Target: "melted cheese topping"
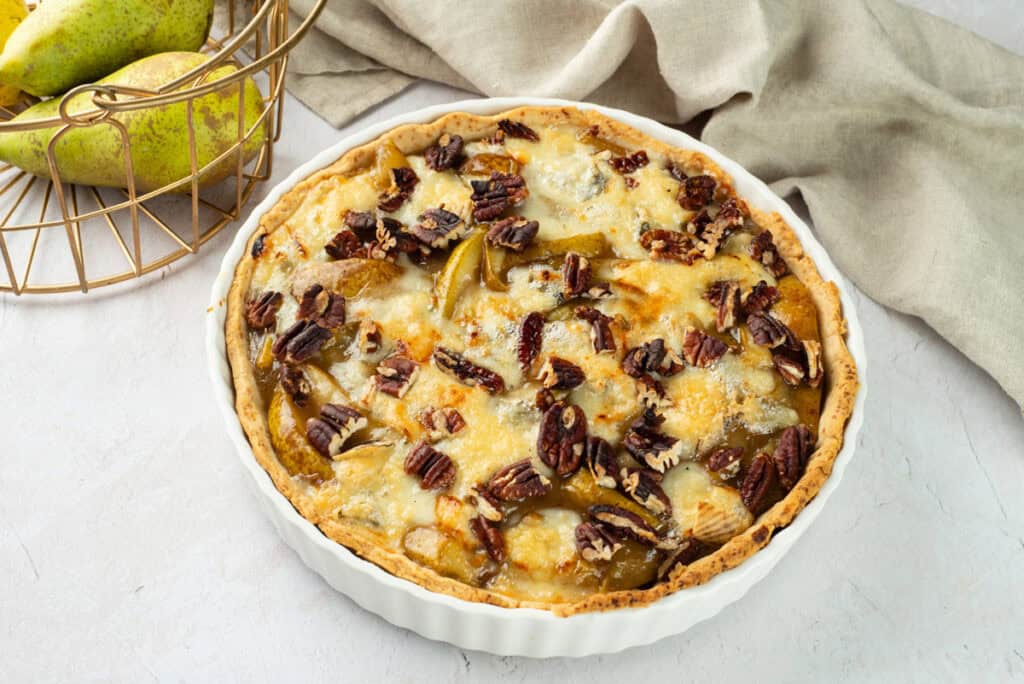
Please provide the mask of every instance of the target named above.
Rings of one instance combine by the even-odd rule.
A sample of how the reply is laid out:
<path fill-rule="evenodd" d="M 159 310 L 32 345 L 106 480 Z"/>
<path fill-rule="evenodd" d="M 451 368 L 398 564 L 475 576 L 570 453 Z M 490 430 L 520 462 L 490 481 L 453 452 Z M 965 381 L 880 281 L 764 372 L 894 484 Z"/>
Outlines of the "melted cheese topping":
<path fill-rule="evenodd" d="M 615 320 L 616 353 L 595 353 L 587 322 L 556 317 L 545 326 L 539 361 L 525 373 L 516 356 L 519 322 L 531 311 L 552 312 L 561 305 L 562 282 L 557 263 L 541 262 L 514 267 L 507 275 L 508 292 L 497 292 L 472 281 L 460 295 L 452 318 L 442 316 L 435 287 L 436 274 L 401 259 L 402 274 L 382 287 L 370 288 L 346 302 L 349 321 L 374 321 L 382 332 L 383 348 L 375 354 L 362 354 L 355 343 L 323 365 L 338 397 L 373 419 L 374 447 L 354 450 L 331 463 L 335 479 L 305 487 L 322 512 L 362 524 L 379 535 L 381 543 L 445 574 L 517 597 L 553 601 L 566 600 L 599 588 L 580 579 L 594 576 L 576 550 L 574 531 L 582 520 L 580 511 L 556 506 L 528 511 L 504 530 L 505 568 L 489 579 L 481 570 L 488 562 L 471 530 L 474 488 L 503 466 L 527 457 L 544 476 L 558 479 L 536 456 L 540 412 L 534 406 L 539 364 L 553 354 L 584 368 L 587 382 L 567 394 L 587 415 L 590 434 L 604 438 L 629 462 L 620 446 L 627 426 L 642 412 L 638 384 L 621 369 L 624 350 L 659 337 L 678 354 L 687 325 L 714 331 L 715 310 L 703 296 L 714 281 L 735 280 L 745 292 L 761 280 L 775 286 L 775 278 L 748 254 L 749 234 L 740 232 L 726 242 L 715 259 L 687 264 L 652 260 L 638 240 L 640 231 L 652 228 L 679 230 L 694 215 L 676 201 L 679 184 L 665 169 L 666 160 L 653 155 L 649 164 L 631 174 L 632 184 L 609 164 L 609 154 L 580 141 L 574 127 L 539 129 L 540 143 L 508 137 L 502 146 L 485 140 L 468 143 L 464 154 L 507 154 L 519 161 L 530 197 L 511 212 L 540 222 L 537 243 L 596 232 L 605 235 L 614 258 L 594 260 L 595 278 L 611 284 L 613 297 L 587 302 Z M 799 420 L 788 390 L 772 367 L 771 354 L 757 345 L 741 344 L 709 368 L 688 367 L 663 381 L 667 395 L 660 412 L 665 420 L 660 430 L 682 442 L 683 463 L 669 470 L 662 483 L 673 510 L 666 524 L 711 544 L 721 544 L 753 522 L 734 485 L 708 473 L 697 457 L 738 434 L 771 435 Z M 380 194 L 368 171 L 351 177 L 333 177 L 313 187 L 281 229 L 269 235 L 252 280 L 253 293 L 269 290 L 292 293 L 291 275 L 301 263 L 330 260 L 323 247 L 342 226 L 347 211 L 374 211 Z M 468 426 L 432 445 L 455 463 L 455 480 L 441 495 L 421 488 L 419 478 L 404 472 L 405 455 L 428 433 L 416 418 L 425 410 L 440 407 L 457 408 Z M 420 155 L 407 159 L 420 181 L 409 198 L 392 216 L 409 227 L 426 209 L 443 207 L 471 222 L 472 202 L 469 180 L 452 171 L 431 172 Z M 429 361 L 436 346 L 444 346 L 503 376 L 508 391 L 497 395 L 461 383 Z M 420 366 L 414 382 L 401 399 L 375 390 L 375 365 L 402 340 Z M 275 333 L 280 334 L 295 322 L 297 299 L 289 293 L 277 317 Z"/>

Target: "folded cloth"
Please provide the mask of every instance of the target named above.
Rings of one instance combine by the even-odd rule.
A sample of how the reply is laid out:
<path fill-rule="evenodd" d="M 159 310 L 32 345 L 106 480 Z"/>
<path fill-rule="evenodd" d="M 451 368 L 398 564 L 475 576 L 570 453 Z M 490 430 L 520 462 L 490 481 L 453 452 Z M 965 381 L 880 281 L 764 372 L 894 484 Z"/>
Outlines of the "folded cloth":
<path fill-rule="evenodd" d="M 712 109 L 701 137 L 767 182 L 783 197 L 798 191 L 808 207 L 818 235 L 840 267 L 865 293 L 894 309 L 919 316 L 993 376 L 1022 407 L 1024 399 L 1024 59 L 944 21 L 886 0 L 629 0 L 532 0 L 482 2 L 401 0 L 329 0 L 315 31 L 291 56 L 290 90 L 337 127 L 418 79 L 430 79 L 491 96 L 514 95 L 548 96 L 595 101 L 675 124 Z M 315 0 L 291 0 L 297 11 L 307 12 Z"/>

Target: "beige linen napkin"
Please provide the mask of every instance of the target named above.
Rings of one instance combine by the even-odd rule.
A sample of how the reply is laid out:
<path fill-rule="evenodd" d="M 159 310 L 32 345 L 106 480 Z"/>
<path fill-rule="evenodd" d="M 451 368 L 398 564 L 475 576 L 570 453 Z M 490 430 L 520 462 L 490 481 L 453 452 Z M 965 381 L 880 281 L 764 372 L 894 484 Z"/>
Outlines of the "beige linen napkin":
<path fill-rule="evenodd" d="M 633 0 L 622 3 L 598 0 L 445 1 L 401 0 L 329 0 L 313 35 L 292 54 L 291 91 L 336 126 L 422 77 L 492 96 L 525 95 L 583 99 L 618 107 L 670 123 L 685 122 L 704 110 L 713 110 L 701 137 L 767 182 L 782 196 L 799 190 L 810 211 L 819 236 L 840 268 L 864 291 L 884 305 L 919 316 L 990 373 L 1020 405 L 1024 397 L 1024 60 L 944 21 L 884 0 Z M 306 12 L 313 0 L 292 0 L 293 7 Z"/>

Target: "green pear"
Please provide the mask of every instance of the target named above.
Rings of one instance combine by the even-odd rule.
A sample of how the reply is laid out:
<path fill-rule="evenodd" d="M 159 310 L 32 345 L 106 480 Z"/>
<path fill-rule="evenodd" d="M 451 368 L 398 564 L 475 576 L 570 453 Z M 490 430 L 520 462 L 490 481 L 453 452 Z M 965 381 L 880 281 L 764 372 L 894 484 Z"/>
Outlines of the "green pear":
<path fill-rule="evenodd" d="M 214 0 L 45 0 L 14 30 L 0 54 L 0 84 L 12 86 L 39 97 L 56 95 L 80 84 L 94 81 L 140 58 L 166 51 L 197 51 L 204 43 L 210 30 Z"/>
<path fill-rule="evenodd" d="M 124 126 L 129 136 L 136 188 L 141 192 L 154 190 L 191 174 L 187 102 L 181 102 L 157 107 L 116 113 L 110 117 Z M 115 125 L 107 122 L 95 122 L 89 126 L 68 128 L 55 145 L 55 158 L 61 177 L 65 182 L 108 187 L 127 187 L 127 180 L 121 134 Z M 239 84 L 235 83 L 193 100 L 193 124 L 199 169 L 226 151 L 238 138 Z M 168 52 L 144 58 L 100 80 L 99 84 L 115 84 L 153 90 L 207 61 L 207 55 L 187 52 Z M 58 126 L 39 130 L 0 132 L 0 159 L 38 176 L 49 177 L 47 147 Z M 262 95 L 252 79 L 244 78 L 244 114 L 246 131 L 254 127 L 263 109 Z M 59 116 L 59 98 L 36 104 L 10 121 L 17 122 Z M 200 182 L 204 187 L 220 181 L 235 170 L 238 157 L 231 155 L 203 174 Z M 84 92 L 70 99 L 67 109 L 71 115 L 95 110 L 91 92 Z M 264 121 L 244 146 L 244 157 L 247 162 L 257 153 L 266 136 L 266 125 Z M 235 66 L 227 65 L 213 69 L 201 82 L 212 82 L 237 70 Z M 189 190 L 189 183 L 177 189 L 183 192 Z"/>

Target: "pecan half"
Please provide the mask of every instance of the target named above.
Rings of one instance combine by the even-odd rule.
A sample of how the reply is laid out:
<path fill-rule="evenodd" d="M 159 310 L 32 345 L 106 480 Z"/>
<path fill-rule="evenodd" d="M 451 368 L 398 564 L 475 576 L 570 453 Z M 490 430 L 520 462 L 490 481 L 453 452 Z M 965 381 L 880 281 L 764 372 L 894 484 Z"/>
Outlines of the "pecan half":
<path fill-rule="evenodd" d="M 665 387 L 661 382 L 650 375 L 645 374 L 636 378 L 638 389 L 638 394 L 641 404 L 647 407 L 661 407 L 667 403 L 667 393 Z"/>
<path fill-rule="evenodd" d="M 685 233 L 679 231 L 662 229 L 651 229 L 642 233 L 640 237 L 640 244 L 651 253 L 652 258 L 657 259 L 678 261 L 690 265 L 702 255 L 693 238 Z"/>
<path fill-rule="evenodd" d="M 306 428 L 307 441 L 324 457 L 333 459 L 341 453 L 344 444 L 351 435 L 367 425 L 367 420 L 363 415 L 353 408 L 336 404 L 326 404 L 322 406 L 318 418 L 307 419 Z"/>
<path fill-rule="evenodd" d="M 296 315 L 297 319 L 311 321 L 328 330 L 335 329 L 343 325 L 346 320 L 346 305 L 344 297 L 324 289 L 320 284 L 314 284 L 308 288 L 301 297 Z"/>
<path fill-rule="evenodd" d="M 750 246 L 750 252 L 752 257 L 759 262 L 776 278 L 780 278 L 788 273 L 788 269 L 784 261 L 779 254 L 770 231 L 764 230 L 753 239 Z"/>
<path fill-rule="evenodd" d="M 796 351 L 800 349 L 800 345 L 794 333 L 781 321 L 770 313 L 755 313 L 748 316 L 747 325 L 755 343 L 771 348 L 783 348 Z"/>
<path fill-rule="evenodd" d="M 420 441 L 411 449 L 404 462 L 404 469 L 407 474 L 420 476 L 421 481 L 420 485 L 422 489 L 442 490 L 450 486 L 454 481 L 456 473 L 455 465 L 447 455 L 435 449 L 425 441 Z"/>
<path fill-rule="evenodd" d="M 730 198 L 722 203 L 714 218 L 714 223 L 720 225 L 727 230 L 740 227 L 743 225 L 745 218 L 744 210 L 736 199 Z"/>
<path fill-rule="evenodd" d="M 671 501 L 661 486 L 662 477 L 660 473 L 645 469 L 629 468 L 622 468 L 620 475 L 622 488 L 633 500 L 656 515 L 668 515 L 671 511 Z"/>
<path fill-rule="evenodd" d="M 490 244 L 517 252 L 521 252 L 533 241 L 539 230 L 539 223 L 520 216 L 513 216 L 498 221 L 493 224 L 486 234 L 486 239 Z"/>
<path fill-rule="evenodd" d="M 638 541 L 656 546 L 662 541 L 655 529 L 650 526 L 642 517 L 630 511 L 613 505 L 599 504 L 588 507 L 588 514 L 596 520 L 612 527 L 617 531 Z"/>
<path fill-rule="evenodd" d="M 563 289 L 567 300 L 580 295 L 589 289 L 592 275 L 592 270 L 588 259 L 575 252 L 569 252 L 565 256 L 561 272 L 563 283 Z"/>
<path fill-rule="evenodd" d="M 513 121 L 509 119 L 502 119 L 497 124 L 500 130 L 508 137 L 524 139 L 534 142 L 539 141 L 539 136 L 535 131 L 526 125 L 520 122 Z"/>
<path fill-rule="evenodd" d="M 267 290 L 261 293 L 254 299 L 250 300 L 246 306 L 245 319 L 249 328 L 253 330 L 261 330 L 266 329 L 274 325 L 276 321 L 276 316 L 283 303 L 283 295 L 279 292 Z"/>
<path fill-rule="evenodd" d="M 503 536 L 498 526 L 493 522 L 482 515 L 478 515 L 477 517 L 470 520 L 469 524 L 470 528 L 473 533 L 481 543 L 489 557 L 496 563 L 501 563 L 505 558 L 505 549 Z"/>
<path fill-rule="evenodd" d="M 593 307 L 583 306 L 575 307 L 574 313 L 575 317 L 590 322 L 590 335 L 594 350 L 598 353 L 616 351 L 616 343 L 609 324 L 614 320 Z"/>
<path fill-rule="evenodd" d="M 675 568 L 687 565 L 695 561 L 705 554 L 706 548 L 700 541 L 692 537 L 686 537 L 673 552 L 669 554 L 659 567 L 658 572 L 658 578 L 661 580 L 666 580 Z"/>
<path fill-rule="evenodd" d="M 799 385 L 807 379 L 807 372 L 806 361 L 802 352 L 795 352 L 785 349 L 775 349 L 772 354 L 772 361 L 776 370 L 787 384 L 794 387 Z"/>
<path fill-rule="evenodd" d="M 712 471 L 717 473 L 722 477 L 727 479 L 735 476 L 739 470 L 745 450 L 741 447 L 731 447 L 725 446 L 716 449 L 709 456 L 707 462 L 707 468 Z"/>
<path fill-rule="evenodd" d="M 641 418 L 633 422 L 627 429 L 623 439 L 623 445 L 631 455 L 657 472 L 662 473 L 678 464 L 682 455 L 682 444 L 675 438 L 660 432 L 658 428 L 665 419 L 648 410 Z"/>
<path fill-rule="evenodd" d="M 546 411 L 555 403 L 556 399 L 554 395 L 550 390 L 542 388 L 543 389 L 538 390 L 535 396 L 534 405 L 542 412 Z"/>
<path fill-rule="evenodd" d="M 647 374 L 658 372 L 666 358 L 667 350 L 663 339 L 657 338 L 627 351 L 623 359 L 622 366 L 624 371 L 632 377 L 637 378 Z"/>
<path fill-rule="evenodd" d="M 529 498 L 543 496 L 551 490 L 551 483 L 549 479 L 537 471 L 529 459 L 524 459 L 501 468 L 490 477 L 486 485 L 485 489 L 499 500 L 508 502 L 519 501 Z"/>
<path fill-rule="evenodd" d="M 619 157 L 612 157 L 608 162 L 617 172 L 624 175 L 632 173 L 638 169 L 644 167 L 650 162 L 647 154 L 644 150 L 640 150 L 630 155 Z"/>
<path fill-rule="evenodd" d="M 737 314 L 741 308 L 740 288 L 738 282 L 731 281 L 717 281 L 711 285 L 705 293 L 705 298 L 717 308 L 716 315 L 716 328 L 719 332 L 723 332 L 735 326 L 737 322 Z"/>
<path fill-rule="evenodd" d="M 311 321 L 298 320 L 274 341 L 272 352 L 279 361 L 286 363 L 300 363 L 317 354 L 325 342 L 332 337 L 332 333 L 328 330 Z"/>
<path fill-rule="evenodd" d="M 714 178 L 708 175 L 699 175 L 686 178 L 681 183 L 677 198 L 678 203 L 685 209 L 692 211 L 696 211 L 709 204 L 713 199 L 717 184 Z"/>
<path fill-rule="evenodd" d="M 413 225 L 409 232 L 421 242 L 431 248 L 440 249 L 446 248 L 451 241 L 463 237 L 468 229 L 468 227 L 457 214 L 441 208 L 432 208 L 419 215 L 417 224 Z"/>
<path fill-rule="evenodd" d="M 585 443 L 584 459 L 596 483 L 600 486 L 612 489 L 617 487 L 620 464 L 618 459 L 609 443 L 600 437 L 588 436 Z"/>
<path fill-rule="evenodd" d="M 260 257 L 264 251 L 266 243 L 267 234 L 262 232 L 254 241 L 250 251 L 251 256 L 255 259 Z"/>
<path fill-rule="evenodd" d="M 683 356 L 687 362 L 696 367 L 705 368 L 709 367 L 722 357 L 728 349 L 724 342 L 693 327 L 688 327 L 684 333 L 683 350 Z"/>
<path fill-rule="evenodd" d="M 391 170 L 392 179 L 390 187 L 381 194 L 378 199 L 378 207 L 381 211 L 393 212 L 400 208 L 412 193 L 419 181 L 417 174 L 410 167 L 398 167 Z"/>
<path fill-rule="evenodd" d="M 343 229 L 334 235 L 330 241 L 325 244 L 324 250 L 332 259 L 339 260 L 353 258 L 365 258 L 367 255 L 367 250 L 358 236 L 350 229 Z"/>
<path fill-rule="evenodd" d="M 471 198 L 474 204 L 473 215 L 474 220 L 481 222 L 489 221 L 495 219 L 507 209 L 520 203 L 525 200 L 529 193 L 524 180 L 519 174 L 503 174 L 492 172 L 489 180 L 477 180 L 471 181 L 473 192 Z"/>
<path fill-rule="evenodd" d="M 756 313 L 766 313 L 780 298 L 780 294 L 776 288 L 768 285 L 765 280 L 761 280 L 743 297 L 742 304 L 742 310 L 745 315 L 749 316 Z"/>
<path fill-rule="evenodd" d="M 429 251 L 420 241 L 405 230 L 405 226 L 397 220 L 390 217 L 381 217 L 376 223 L 374 240 L 367 247 L 367 256 L 373 259 L 394 261 L 399 253 L 406 253 L 413 261 L 421 261 L 425 253 Z"/>
<path fill-rule="evenodd" d="M 586 378 L 584 371 L 577 365 L 560 357 L 550 356 L 542 367 L 538 376 L 544 388 L 552 390 L 570 390 L 582 385 Z"/>
<path fill-rule="evenodd" d="M 395 350 L 378 364 L 374 378 L 375 385 L 380 391 L 397 398 L 403 397 L 415 380 L 419 370 L 418 364 L 407 355 L 407 351 L 404 344 L 400 343 Z"/>
<path fill-rule="evenodd" d="M 522 368 L 527 369 L 538 355 L 542 346 L 542 338 L 545 321 L 544 316 L 538 312 L 532 312 L 523 319 L 520 325 L 517 347 L 517 358 Z"/>
<path fill-rule="evenodd" d="M 810 387 L 815 388 L 819 386 L 823 378 L 822 353 L 822 348 L 820 342 L 813 340 L 804 340 L 803 344 L 807 367 L 806 382 Z"/>
<path fill-rule="evenodd" d="M 505 383 L 502 377 L 495 372 L 477 365 L 454 351 L 438 346 L 433 353 L 433 360 L 439 369 L 469 386 L 479 386 L 492 394 L 502 393 L 505 389 Z"/>
<path fill-rule="evenodd" d="M 760 512 L 773 481 L 775 472 L 772 459 L 767 453 L 761 452 L 754 457 L 749 466 L 740 486 L 740 494 L 742 502 L 752 513 L 756 514 Z"/>
<path fill-rule="evenodd" d="M 377 228 L 377 219 L 373 212 L 364 212 L 348 211 L 345 216 L 344 221 L 347 227 L 354 232 L 361 241 L 366 242 L 373 240 L 375 236 Z"/>
<path fill-rule="evenodd" d="M 815 448 L 814 437 L 810 430 L 804 425 L 800 424 L 786 428 L 779 437 L 778 443 L 772 456 L 780 484 L 786 491 L 793 488 L 802 475 Z"/>
<path fill-rule="evenodd" d="M 587 430 L 586 416 L 580 407 L 558 400 L 544 412 L 538 434 L 537 453 L 544 463 L 555 470 L 557 474 L 564 477 L 573 474 L 579 467 L 582 460 Z"/>
<path fill-rule="evenodd" d="M 436 144 L 429 147 L 424 153 L 425 162 L 429 168 L 435 171 L 443 171 L 454 167 L 461 161 L 464 142 L 462 136 L 444 133 L 439 138 Z"/>
<path fill-rule="evenodd" d="M 479 515 L 493 522 L 501 522 L 505 516 L 501 506 L 501 500 L 485 486 L 476 485 L 473 489 L 473 493 L 470 495 L 469 500 L 475 507 Z"/>
<path fill-rule="evenodd" d="M 622 546 L 622 535 L 615 527 L 599 521 L 584 521 L 577 526 L 575 530 L 576 547 L 580 555 L 585 561 L 593 563 L 601 561 L 609 561 L 612 557 Z"/>
<path fill-rule="evenodd" d="M 298 367 L 285 364 L 280 366 L 279 377 L 282 388 L 292 399 L 297 406 L 302 407 L 307 404 L 312 391 L 310 382 L 303 371 Z"/>
<path fill-rule="evenodd" d="M 465 420 L 459 411 L 452 407 L 428 407 L 419 413 L 417 417 L 418 421 L 428 432 L 428 437 L 433 440 L 444 439 L 459 432 L 467 426 Z"/>
<path fill-rule="evenodd" d="M 383 339 L 383 334 L 378 324 L 370 319 L 364 319 L 360 321 L 358 333 L 358 341 L 360 352 L 364 355 L 372 355 L 379 351 L 382 345 Z"/>

